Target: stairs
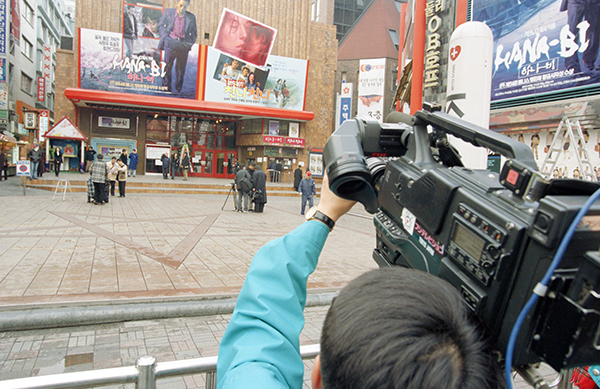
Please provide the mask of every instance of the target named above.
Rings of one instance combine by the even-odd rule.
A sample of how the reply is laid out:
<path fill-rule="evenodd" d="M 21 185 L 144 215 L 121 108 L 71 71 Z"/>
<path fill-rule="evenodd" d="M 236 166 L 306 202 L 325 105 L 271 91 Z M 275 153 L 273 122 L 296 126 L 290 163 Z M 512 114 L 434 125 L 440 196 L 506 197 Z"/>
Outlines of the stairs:
<path fill-rule="evenodd" d="M 183 182 L 181 178 L 174 180 L 166 180 L 158 182 L 142 182 L 132 178 L 127 181 L 126 190 L 126 194 L 153 194 L 222 195 L 226 196 L 230 192 L 232 180 L 223 180 L 222 184 L 211 182 L 202 182 L 202 179 L 190 179 L 189 181 Z M 290 183 L 267 183 L 267 196 L 278 196 L 299 197 L 299 195 Z M 39 179 L 29 180 L 25 180 L 26 187 L 50 191 L 55 192 L 59 179 Z M 87 192 L 87 180 L 81 179 L 69 179 L 70 191 L 80 193 Z M 320 184 L 317 188 L 317 195 L 319 194 Z M 116 190 L 118 193 L 118 184 Z"/>

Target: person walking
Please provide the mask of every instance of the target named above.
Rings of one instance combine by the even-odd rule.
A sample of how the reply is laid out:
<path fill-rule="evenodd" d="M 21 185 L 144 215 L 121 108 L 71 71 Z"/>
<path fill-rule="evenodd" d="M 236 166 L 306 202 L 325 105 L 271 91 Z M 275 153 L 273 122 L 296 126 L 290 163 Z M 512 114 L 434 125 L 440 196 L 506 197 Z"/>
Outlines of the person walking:
<path fill-rule="evenodd" d="M 61 165 L 63 162 L 63 155 L 62 151 L 59 146 L 55 146 L 54 153 L 54 168 L 56 177 L 59 177 L 60 169 Z"/>
<path fill-rule="evenodd" d="M 266 173 L 261 170 L 259 166 L 256 166 L 253 176 L 253 189 L 254 195 L 253 199 L 254 205 L 254 212 L 262 213 L 264 209 L 264 206 L 267 202 L 267 198 L 266 185 L 267 177 Z"/>
<path fill-rule="evenodd" d="M 6 154 L 4 151 L 4 149 L 0 149 L 0 181 L 2 180 L 2 176 L 4 176 L 4 180 L 8 180 L 8 159 Z"/>
<path fill-rule="evenodd" d="M 179 173 L 180 167 L 180 163 L 178 153 L 175 151 L 172 156 L 170 161 L 171 167 L 171 179 L 175 179 L 173 178 Z"/>
<path fill-rule="evenodd" d="M 107 178 L 109 182 L 110 186 L 110 194 L 111 196 L 115 196 L 115 188 L 117 173 L 118 166 L 116 161 L 116 157 L 111 157 L 111 161 L 107 162 L 107 166 L 109 171 L 107 175 Z"/>
<path fill-rule="evenodd" d="M 187 181 L 188 179 L 188 174 L 190 167 L 190 162 L 188 154 L 185 150 L 183 153 L 181 162 L 181 166 L 183 173 L 184 178 L 183 181 Z"/>
<path fill-rule="evenodd" d="M 168 179 L 170 164 L 170 160 L 169 156 L 165 153 L 163 153 L 161 157 L 163 179 Z"/>
<path fill-rule="evenodd" d="M 300 214 L 304 215 L 306 205 L 307 201 L 309 205 L 309 209 L 313 207 L 314 202 L 313 198 L 316 194 L 316 188 L 315 183 L 311 176 L 311 172 L 307 171 L 305 174 L 305 178 L 301 180 L 298 190 L 302 196 L 301 205 L 301 210 Z"/>
<path fill-rule="evenodd" d="M 94 204 L 103 204 L 107 202 L 106 189 L 106 184 L 107 176 L 109 172 L 108 164 L 103 161 L 103 157 L 102 153 L 97 155 L 97 160 L 93 162 L 89 169 L 92 182 L 94 186 Z"/>
<path fill-rule="evenodd" d="M 139 157 L 137 153 L 136 149 L 132 149 L 132 151 L 129 155 L 129 161 L 128 170 L 129 168 L 128 176 L 136 177 L 137 166 L 139 161 Z"/>
<path fill-rule="evenodd" d="M 298 188 L 303 177 L 302 172 L 300 165 L 298 165 L 296 169 L 294 171 L 294 185 L 293 185 L 295 190 L 298 191 Z"/>
<path fill-rule="evenodd" d="M 38 173 L 39 164 L 42 159 L 42 153 L 37 143 L 34 143 L 33 148 L 29 150 L 28 155 L 28 157 L 30 161 L 30 178 L 33 179 L 37 177 Z"/>
<path fill-rule="evenodd" d="M 116 161 L 118 166 L 117 171 L 117 178 L 119 190 L 119 197 L 125 197 L 126 181 L 128 173 L 128 168 L 126 164 L 121 160 L 123 159 L 120 159 Z"/>
<path fill-rule="evenodd" d="M 238 212 L 248 213 L 249 192 L 251 192 L 252 188 L 251 178 L 249 173 L 244 164 L 240 164 L 240 171 L 236 174 L 235 179 L 235 188 L 238 193 Z M 243 200 L 243 208 L 242 205 L 242 198 Z"/>

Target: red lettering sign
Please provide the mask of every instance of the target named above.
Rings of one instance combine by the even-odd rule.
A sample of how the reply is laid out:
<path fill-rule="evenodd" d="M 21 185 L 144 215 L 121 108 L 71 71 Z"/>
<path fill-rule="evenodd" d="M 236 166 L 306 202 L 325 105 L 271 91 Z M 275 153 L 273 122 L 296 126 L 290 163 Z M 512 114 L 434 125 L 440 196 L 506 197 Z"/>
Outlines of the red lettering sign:
<path fill-rule="evenodd" d="M 37 100 L 40 102 L 44 102 L 45 100 L 45 78 L 43 77 L 38 77 L 38 81 L 37 86 L 38 86 L 37 91 Z"/>

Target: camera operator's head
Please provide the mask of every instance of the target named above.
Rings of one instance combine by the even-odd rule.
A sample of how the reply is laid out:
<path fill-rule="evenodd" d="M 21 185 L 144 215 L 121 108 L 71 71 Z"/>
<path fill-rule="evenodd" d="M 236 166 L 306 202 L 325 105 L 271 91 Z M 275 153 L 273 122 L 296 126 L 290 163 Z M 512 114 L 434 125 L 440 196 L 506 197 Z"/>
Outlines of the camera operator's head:
<path fill-rule="evenodd" d="M 315 362 L 312 379 L 314 388 L 335 389 L 359 388 L 363 389 L 388 388 L 417 389 L 428 388 L 497 388 L 502 382 L 500 373 L 475 324 L 470 320 L 467 309 L 456 289 L 441 279 L 424 272 L 402 268 L 369 271 L 346 286 L 332 304 L 324 323 L 321 338 L 321 353 Z"/>

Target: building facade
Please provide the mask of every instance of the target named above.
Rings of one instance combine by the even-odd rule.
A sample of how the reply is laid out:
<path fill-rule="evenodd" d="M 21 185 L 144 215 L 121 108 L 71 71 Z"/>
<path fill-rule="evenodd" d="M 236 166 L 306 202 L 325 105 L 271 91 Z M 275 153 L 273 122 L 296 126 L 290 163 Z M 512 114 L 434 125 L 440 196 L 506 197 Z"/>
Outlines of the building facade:
<path fill-rule="evenodd" d="M 255 162 L 266 170 L 272 161 L 280 161 L 284 168 L 284 178 L 300 163 L 309 168 L 310 160 L 321 161 L 320 152 L 331 132 L 333 102 L 331 94 L 334 78 L 336 49 L 335 28 L 329 24 L 310 21 L 311 10 L 309 2 L 298 0 L 288 2 L 252 1 L 224 2 L 191 2 L 186 11 L 196 20 L 195 38 L 190 44 L 181 83 L 166 84 L 167 49 L 160 47 L 159 33 L 153 36 L 143 35 L 151 15 L 168 18 L 177 3 L 173 0 L 153 0 L 133 2 L 77 0 L 75 48 L 72 55 L 67 51 L 56 53 L 66 60 L 56 69 L 65 83 L 57 87 L 62 94 L 56 103 L 61 115 L 69 117 L 90 140 L 90 145 L 100 152 L 111 154 L 136 148 L 140 157 L 139 174 L 157 173 L 161 168 L 159 160 L 163 153 L 188 152 L 193 162 L 193 175 L 212 177 L 232 177 L 235 157 L 242 163 Z M 253 28 L 264 28 L 272 39 L 270 54 L 265 62 L 239 54 L 213 48 L 221 20 L 225 22 L 231 14 Z M 259 84 L 249 88 L 247 81 L 233 80 L 226 71 L 236 61 L 236 78 L 245 66 Z M 126 55 L 130 43 L 124 39 L 130 31 L 126 24 L 135 20 L 137 30 L 131 55 Z M 139 70 L 141 61 L 156 64 L 158 73 Z M 102 52 L 106 66 L 98 66 L 103 60 L 93 46 Z M 174 69 L 171 78 L 175 80 L 179 77 Z M 323 169 L 317 162 L 314 169 Z"/>

